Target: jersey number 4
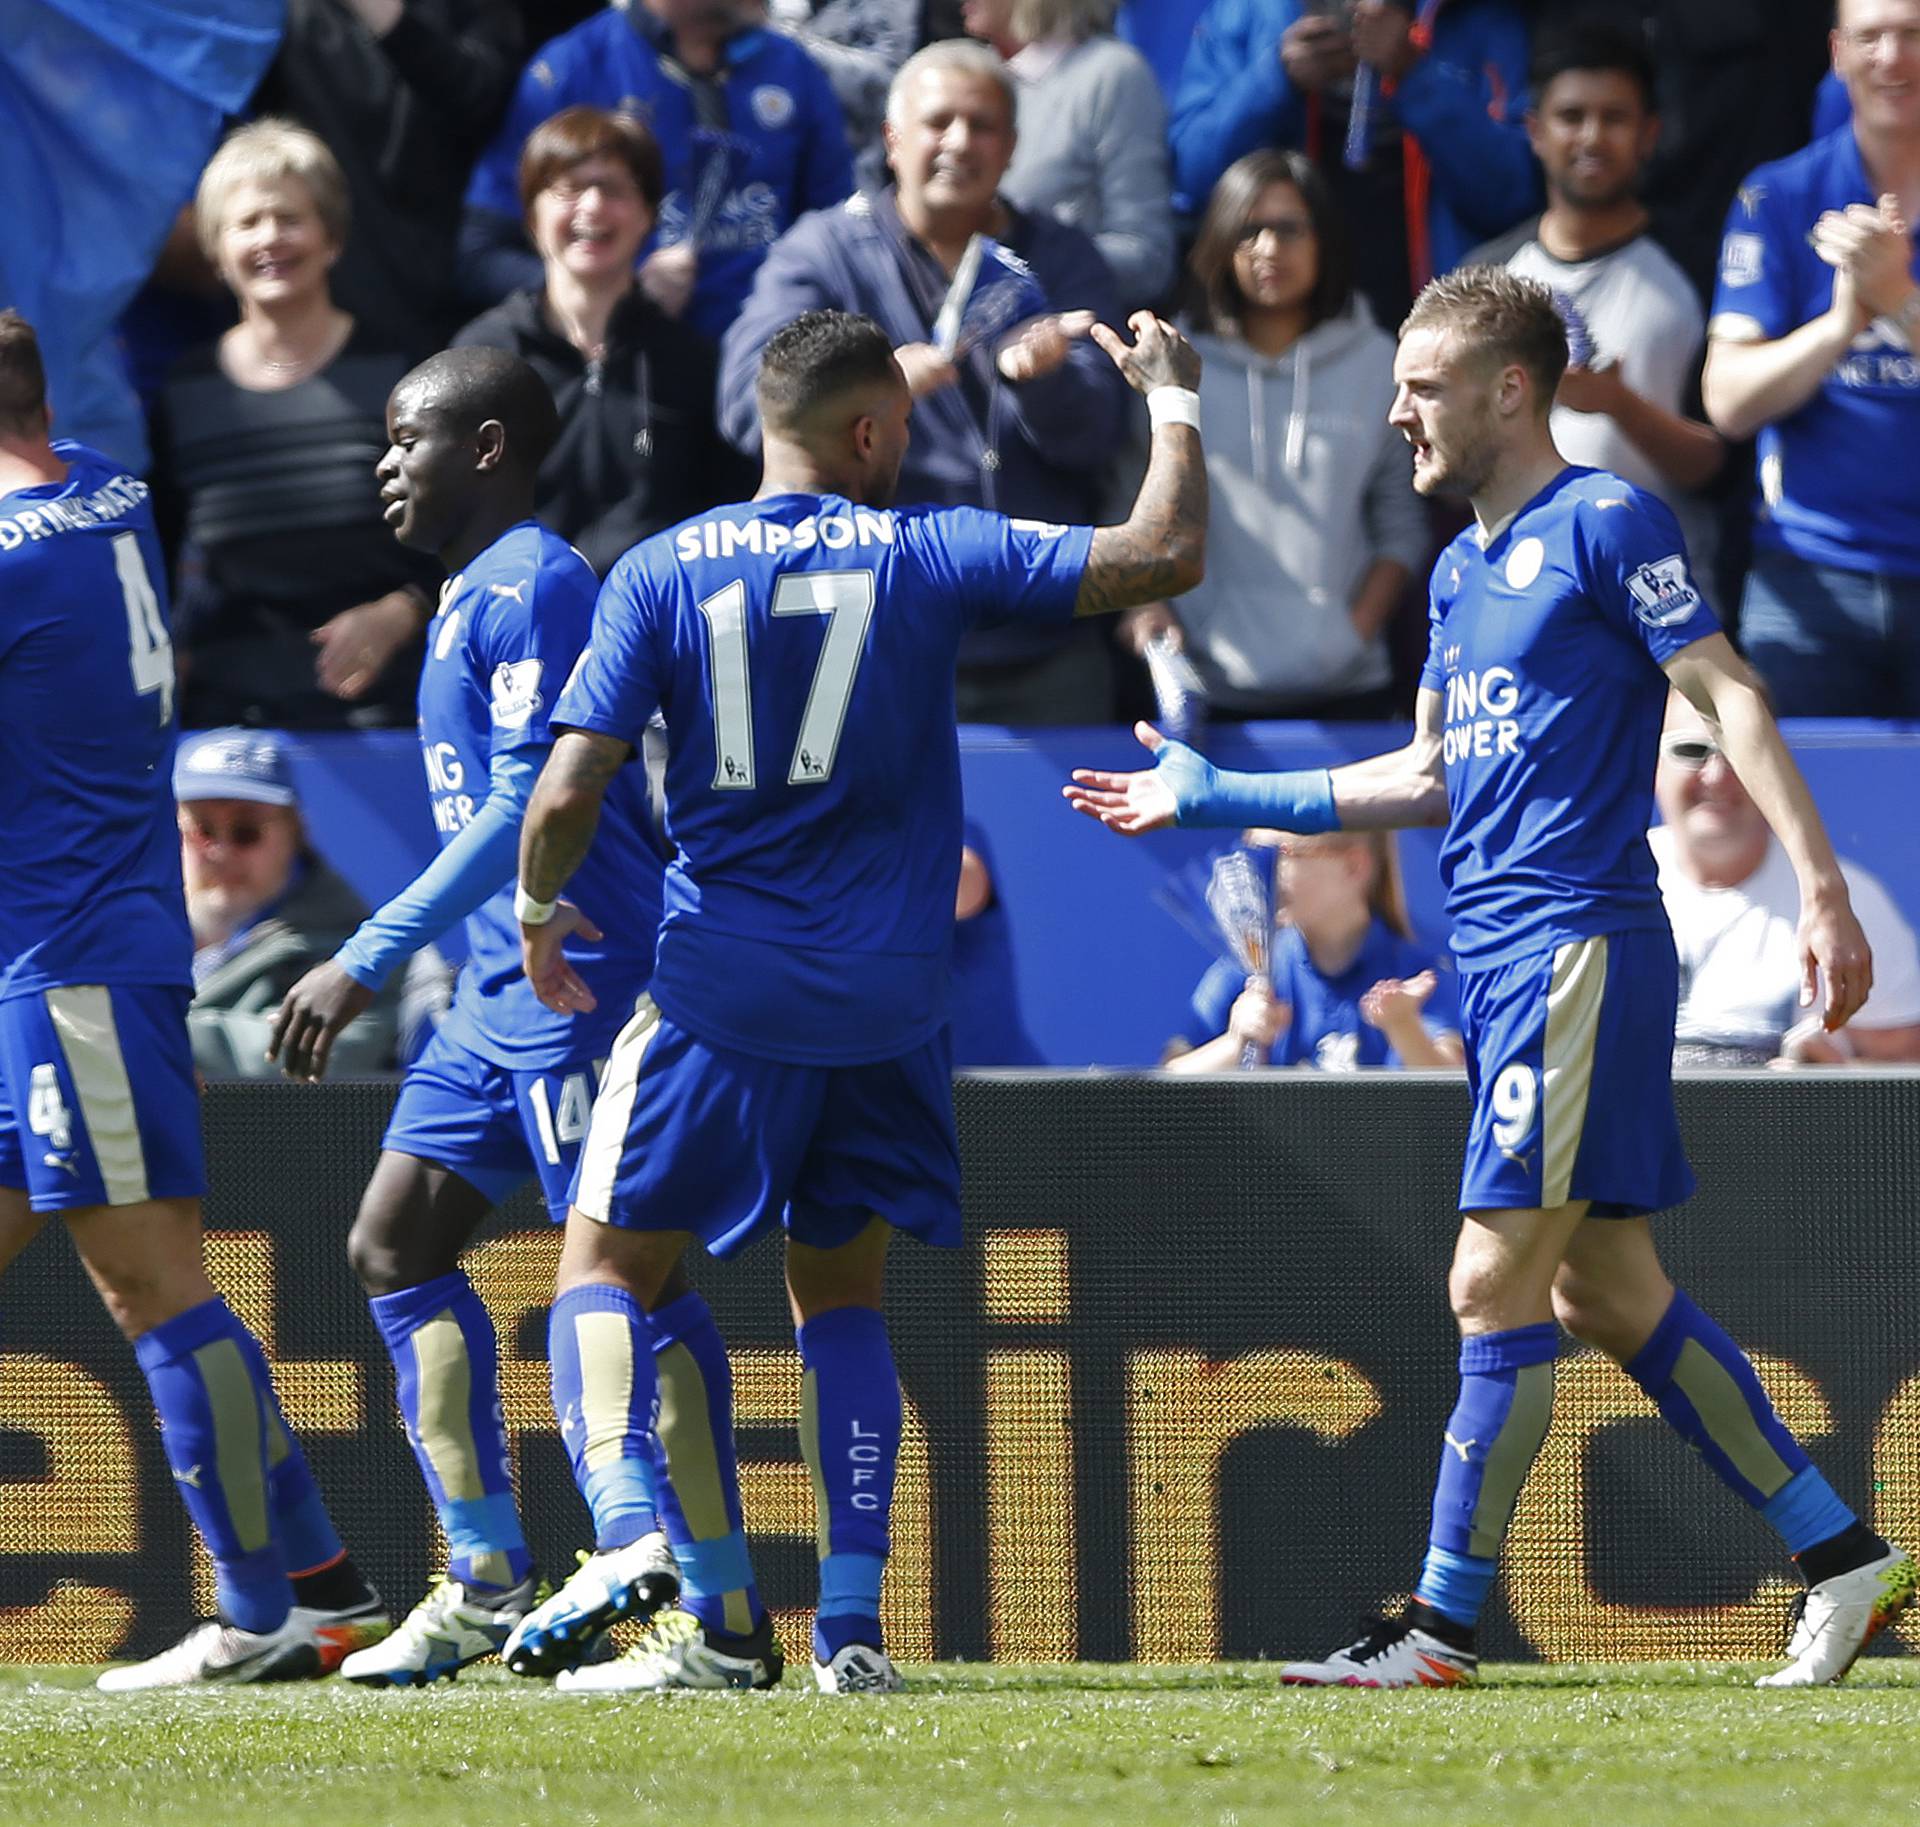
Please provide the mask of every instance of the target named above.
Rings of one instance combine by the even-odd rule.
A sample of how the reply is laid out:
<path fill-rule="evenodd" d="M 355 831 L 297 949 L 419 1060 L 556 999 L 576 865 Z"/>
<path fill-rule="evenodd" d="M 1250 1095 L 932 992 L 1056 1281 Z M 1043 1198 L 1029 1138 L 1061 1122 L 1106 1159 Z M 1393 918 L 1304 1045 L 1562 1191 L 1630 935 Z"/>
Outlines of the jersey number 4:
<path fill-rule="evenodd" d="M 857 571 L 787 573 L 777 580 L 770 609 L 773 616 L 824 616 L 826 630 L 787 775 L 790 786 L 822 784 L 830 777 L 875 604 L 875 579 L 870 569 Z M 750 790 L 756 785 L 745 583 L 737 580 L 698 604 L 710 634 L 710 681 L 716 745 L 715 790 Z"/>
<path fill-rule="evenodd" d="M 112 537 L 116 570 L 122 588 L 129 635 L 129 662 L 135 692 L 140 695 L 159 693 L 159 723 L 164 726 L 171 721 L 176 674 L 174 655 L 170 638 L 137 536 L 129 531 Z"/>

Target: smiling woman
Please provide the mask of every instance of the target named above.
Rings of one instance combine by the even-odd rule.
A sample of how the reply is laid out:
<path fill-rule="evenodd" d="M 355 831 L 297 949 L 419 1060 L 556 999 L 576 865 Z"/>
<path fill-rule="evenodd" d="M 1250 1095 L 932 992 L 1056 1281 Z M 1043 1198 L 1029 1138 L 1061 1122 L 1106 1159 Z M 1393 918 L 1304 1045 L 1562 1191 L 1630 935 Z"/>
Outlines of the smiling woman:
<path fill-rule="evenodd" d="M 183 668 L 183 719 L 190 727 L 232 723 L 308 727 L 408 723 L 432 570 L 398 548 L 382 525 L 373 472 L 383 446 L 386 393 L 410 364 L 405 352 L 383 348 L 332 302 L 327 278 L 349 232 L 346 189 L 338 166 L 318 138 L 288 123 L 266 119 L 235 131 L 209 163 L 195 199 L 196 224 L 203 246 L 237 302 L 241 320 L 215 344 L 187 356 L 169 377 L 156 421 L 156 491 L 175 557 L 175 637 Z"/>

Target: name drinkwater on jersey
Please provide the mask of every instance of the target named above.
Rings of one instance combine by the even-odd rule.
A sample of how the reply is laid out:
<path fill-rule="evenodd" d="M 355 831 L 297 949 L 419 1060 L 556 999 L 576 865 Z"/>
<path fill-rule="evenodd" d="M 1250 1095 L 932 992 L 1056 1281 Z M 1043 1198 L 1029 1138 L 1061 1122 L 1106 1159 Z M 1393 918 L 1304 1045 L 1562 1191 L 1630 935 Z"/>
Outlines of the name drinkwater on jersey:
<path fill-rule="evenodd" d="M 890 511 L 855 508 L 851 514 L 833 513 L 804 517 L 790 525 L 771 519 L 697 521 L 679 528 L 674 537 L 675 555 L 684 563 L 704 558 L 724 560 L 744 551 L 758 557 L 773 557 L 785 552 L 804 553 L 818 546 L 835 551 L 868 546 L 892 546 L 895 540 L 894 517 Z"/>
<path fill-rule="evenodd" d="M 0 518 L 0 552 L 11 551 L 30 540 L 40 540 L 68 532 L 84 530 L 122 517 L 144 504 L 149 498 L 149 485 L 130 476 L 119 474 L 89 495 L 72 499 L 43 501 L 40 505 Z"/>

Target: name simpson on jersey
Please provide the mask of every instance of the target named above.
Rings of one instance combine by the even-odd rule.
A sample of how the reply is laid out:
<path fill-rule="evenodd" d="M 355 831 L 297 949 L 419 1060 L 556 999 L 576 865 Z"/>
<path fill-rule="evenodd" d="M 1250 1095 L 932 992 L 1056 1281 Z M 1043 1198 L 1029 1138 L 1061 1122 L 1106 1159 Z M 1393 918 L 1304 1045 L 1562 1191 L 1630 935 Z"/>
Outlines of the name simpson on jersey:
<path fill-rule="evenodd" d="M 834 552 L 869 545 L 891 546 L 896 538 L 892 512 L 860 508 L 851 513 L 805 517 L 790 526 L 778 521 L 754 519 L 743 522 L 710 520 L 681 527 L 674 535 L 676 557 L 683 561 L 730 558 L 743 551 L 760 557 L 809 551 L 817 545 Z"/>
<path fill-rule="evenodd" d="M 126 515 L 146 501 L 150 493 L 147 484 L 129 476 L 117 476 L 88 496 L 67 500 L 51 500 L 0 519 L 0 552 L 15 550 L 29 540 L 40 540 L 71 531 L 82 530 Z"/>

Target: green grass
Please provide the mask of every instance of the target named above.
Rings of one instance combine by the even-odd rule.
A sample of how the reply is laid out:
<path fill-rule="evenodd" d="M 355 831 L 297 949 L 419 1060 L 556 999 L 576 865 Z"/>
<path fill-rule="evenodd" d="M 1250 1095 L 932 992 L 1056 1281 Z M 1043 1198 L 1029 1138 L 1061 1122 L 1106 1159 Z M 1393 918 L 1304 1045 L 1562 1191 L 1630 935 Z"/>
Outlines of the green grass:
<path fill-rule="evenodd" d="M 1920 1823 L 1914 1728 L 1920 1721 L 1920 1662 L 1866 1662 L 1844 1690 L 1757 1694 L 1749 1670 L 1711 1666 L 1495 1668 L 1477 1692 L 1392 1694 L 1282 1690 L 1270 1664 L 1200 1668 L 942 1666 L 914 1671 L 909 1695 L 860 1701 L 815 1697 L 795 1673 L 769 1696 L 574 1697 L 490 1671 L 421 1693 L 371 1693 L 340 1684 L 116 1697 L 95 1695 L 84 1669 L 0 1670 L 0 1822 L 307 1827 L 316 1822 L 485 1827 L 508 1823 L 725 1822 L 731 1827 L 863 1827 L 863 1823 L 1117 1823 L 1119 1827 L 1300 1821 L 1390 1827 L 1424 1822 L 1685 1827 L 1700 1823 Z"/>

